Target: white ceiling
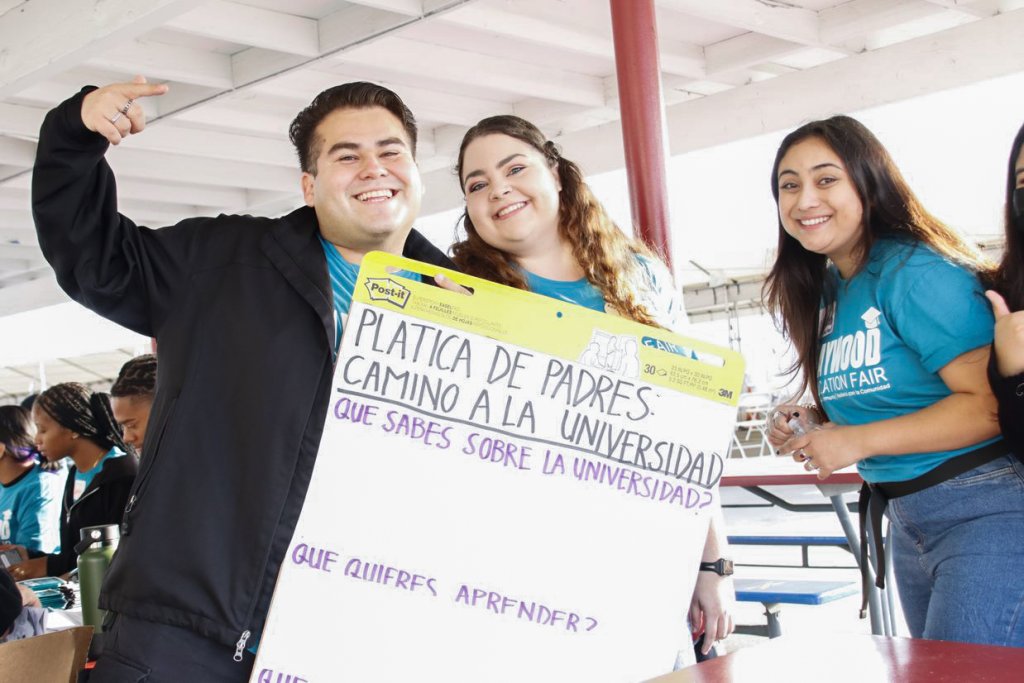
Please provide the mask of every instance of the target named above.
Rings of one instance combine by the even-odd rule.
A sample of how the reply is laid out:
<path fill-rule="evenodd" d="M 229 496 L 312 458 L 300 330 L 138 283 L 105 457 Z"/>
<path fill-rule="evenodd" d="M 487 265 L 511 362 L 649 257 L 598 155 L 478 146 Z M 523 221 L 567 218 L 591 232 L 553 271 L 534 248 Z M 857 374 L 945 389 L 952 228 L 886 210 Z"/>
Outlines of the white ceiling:
<path fill-rule="evenodd" d="M 117 174 L 122 211 L 140 223 L 158 227 L 192 216 L 223 212 L 277 215 L 298 205 L 298 172 L 286 132 L 292 116 L 323 88 L 352 79 L 376 80 L 398 91 L 417 115 L 421 128 L 419 159 L 428 189 L 425 209 L 431 213 L 455 207 L 462 201 L 450 171 L 461 134 L 481 116 L 513 112 L 536 122 L 591 174 L 623 167 L 608 0 L 244 0 L 0 0 L 0 316 L 65 301 L 38 249 L 30 215 L 29 190 L 37 131 L 46 111 L 84 85 L 129 80 L 136 72 L 172 86 L 169 95 L 144 102 L 151 125 L 107 155 Z M 808 118 L 869 107 L 1019 71 L 1024 62 L 1024 0 L 657 0 L 662 77 L 672 155 L 789 127 Z"/>

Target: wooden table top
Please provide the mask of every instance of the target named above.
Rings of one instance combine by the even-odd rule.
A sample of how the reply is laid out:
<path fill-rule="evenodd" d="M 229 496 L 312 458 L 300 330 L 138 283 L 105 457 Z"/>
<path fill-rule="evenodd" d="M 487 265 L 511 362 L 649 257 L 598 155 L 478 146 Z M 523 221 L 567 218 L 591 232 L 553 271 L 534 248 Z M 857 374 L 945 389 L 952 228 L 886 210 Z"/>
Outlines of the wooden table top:
<path fill-rule="evenodd" d="M 720 482 L 720 486 L 768 486 L 801 485 L 861 484 L 862 480 L 855 467 L 843 469 L 820 481 L 815 473 L 805 471 L 802 465 L 794 461 L 791 457 L 771 456 L 727 459 L 724 464 L 724 472 Z"/>
<path fill-rule="evenodd" d="M 901 683 L 998 683 L 1024 680 L 1024 649 L 917 639 L 851 635 L 842 635 L 820 640 L 784 636 L 654 679 L 649 683 L 765 683 L 777 681 L 788 683 L 829 683 L 844 682 L 871 683 L 889 681 Z"/>

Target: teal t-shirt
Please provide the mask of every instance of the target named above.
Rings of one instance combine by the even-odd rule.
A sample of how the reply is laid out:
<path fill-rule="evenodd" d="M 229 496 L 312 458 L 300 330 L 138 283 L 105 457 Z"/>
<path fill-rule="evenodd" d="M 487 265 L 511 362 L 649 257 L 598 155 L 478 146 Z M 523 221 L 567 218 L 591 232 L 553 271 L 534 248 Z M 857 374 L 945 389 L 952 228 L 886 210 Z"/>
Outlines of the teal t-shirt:
<path fill-rule="evenodd" d="M 75 471 L 74 477 L 75 479 L 73 487 L 73 500 L 77 501 L 88 488 L 94 478 L 101 470 L 105 462 L 111 458 L 122 457 L 126 455 L 116 447 L 112 447 L 97 463 L 94 467 L 87 471 Z"/>
<path fill-rule="evenodd" d="M 52 472 L 45 471 L 38 465 L 34 465 L 9 484 L 0 484 L 0 542 L 24 546 L 31 552 L 52 554 L 59 551 L 60 542 L 59 537 L 61 495 L 64 486 L 66 471 Z"/>
<path fill-rule="evenodd" d="M 332 289 L 336 326 L 335 349 L 335 356 L 339 348 L 343 329 L 350 307 L 360 266 L 349 262 L 344 258 L 334 245 L 325 239 L 322 234 L 317 234 L 325 255 Z M 419 281 L 420 275 L 400 269 L 395 275 Z"/>
<path fill-rule="evenodd" d="M 937 372 L 961 354 L 992 343 L 994 318 L 975 273 L 947 260 L 924 245 L 892 239 L 879 239 L 874 245 L 864 269 L 847 282 L 832 268 L 830 273 L 837 283 L 836 303 L 823 309 L 825 325 L 818 365 L 818 385 L 823 405 L 831 421 L 841 425 L 864 424 L 916 412 L 952 394 Z M 917 477 L 949 459 L 983 445 L 977 444 L 962 449 L 896 456 L 880 455 L 866 459 L 857 465 L 862 477 L 869 482 L 903 481 Z"/>
<path fill-rule="evenodd" d="M 661 326 L 677 332 L 686 329 L 686 318 L 680 293 L 673 283 L 671 274 L 661 262 L 642 255 L 636 255 L 637 269 L 636 276 L 631 284 L 634 295 Z M 529 291 L 601 312 L 606 312 L 606 303 L 600 290 L 584 278 L 573 281 L 563 281 L 548 279 L 523 269 Z"/>
<path fill-rule="evenodd" d="M 600 291 L 585 278 L 571 281 L 563 281 L 546 278 L 524 270 L 527 281 L 527 287 L 532 292 L 601 312 L 605 312 L 605 301 Z"/>

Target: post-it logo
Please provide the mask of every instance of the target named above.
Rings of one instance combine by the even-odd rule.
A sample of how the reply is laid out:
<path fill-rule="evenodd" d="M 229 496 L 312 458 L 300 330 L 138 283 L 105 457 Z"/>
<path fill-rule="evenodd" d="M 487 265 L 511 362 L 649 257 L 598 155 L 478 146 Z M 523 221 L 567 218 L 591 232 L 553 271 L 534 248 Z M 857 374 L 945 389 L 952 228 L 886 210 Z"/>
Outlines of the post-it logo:
<path fill-rule="evenodd" d="M 386 301 L 395 305 L 400 308 L 404 308 L 410 297 L 410 290 L 401 284 L 389 278 L 368 278 L 365 284 L 368 290 L 369 296 L 371 301 Z"/>

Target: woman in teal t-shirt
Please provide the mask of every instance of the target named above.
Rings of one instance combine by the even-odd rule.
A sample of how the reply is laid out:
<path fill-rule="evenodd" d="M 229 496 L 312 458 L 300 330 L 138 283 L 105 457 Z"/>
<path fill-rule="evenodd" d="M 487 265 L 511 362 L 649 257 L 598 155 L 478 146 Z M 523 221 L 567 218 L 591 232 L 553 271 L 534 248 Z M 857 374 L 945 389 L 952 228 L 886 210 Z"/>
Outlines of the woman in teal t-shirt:
<path fill-rule="evenodd" d="M 677 330 L 686 324 L 680 295 L 666 266 L 641 242 L 628 238 L 613 221 L 589 189 L 579 166 L 562 156 L 556 145 L 547 139 L 537 127 L 519 117 L 504 115 L 485 118 L 468 131 L 462 141 L 456 169 L 466 198 L 466 211 L 463 218 L 466 239 L 453 245 L 453 259 L 463 272 L 601 311 L 613 312 L 641 323 Z M 690 623 L 696 630 L 705 624 L 704 654 L 709 651 L 714 641 L 728 636 L 734 629 L 732 613 L 734 594 L 731 578 L 701 570 L 690 609 Z M 715 562 L 728 552 L 727 542 L 720 519 L 712 522 L 702 560 Z M 684 648 L 680 664 L 692 660 L 692 653 Z"/>
<path fill-rule="evenodd" d="M 63 477 L 57 473 L 43 471 L 37 460 L 38 454 L 33 444 L 33 431 L 28 411 L 18 405 L 0 406 L 0 551 L 20 544 L 32 556 L 53 552 L 59 546 L 60 490 L 63 484 Z"/>
<path fill-rule="evenodd" d="M 914 196 L 879 140 L 852 117 L 839 116 L 805 125 L 787 136 L 778 150 L 771 178 L 779 216 L 779 255 L 766 283 L 766 299 L 798 351 L 798 366 L 825 427 L 797 436 L 784 424 L 773 425 L 768 438 L 822 478 L 855 463 L 866 483 L 860 503 L 868 508 L 875 539 L 880 538 L 882 512 L 890 519 L 894 571 L 908 627 L 914 637 L 1024 646 L 1024 621 L 1017 618 L 1024 600 L 1024 468 L 999 436 L 995 402 L 986 375 L 993 321 L 977 275 L 988 275 L 989 267 L 962 238 L 928 213 Z M 782 406 L 781 413 L 789 418 L 798 406 Z"/>

